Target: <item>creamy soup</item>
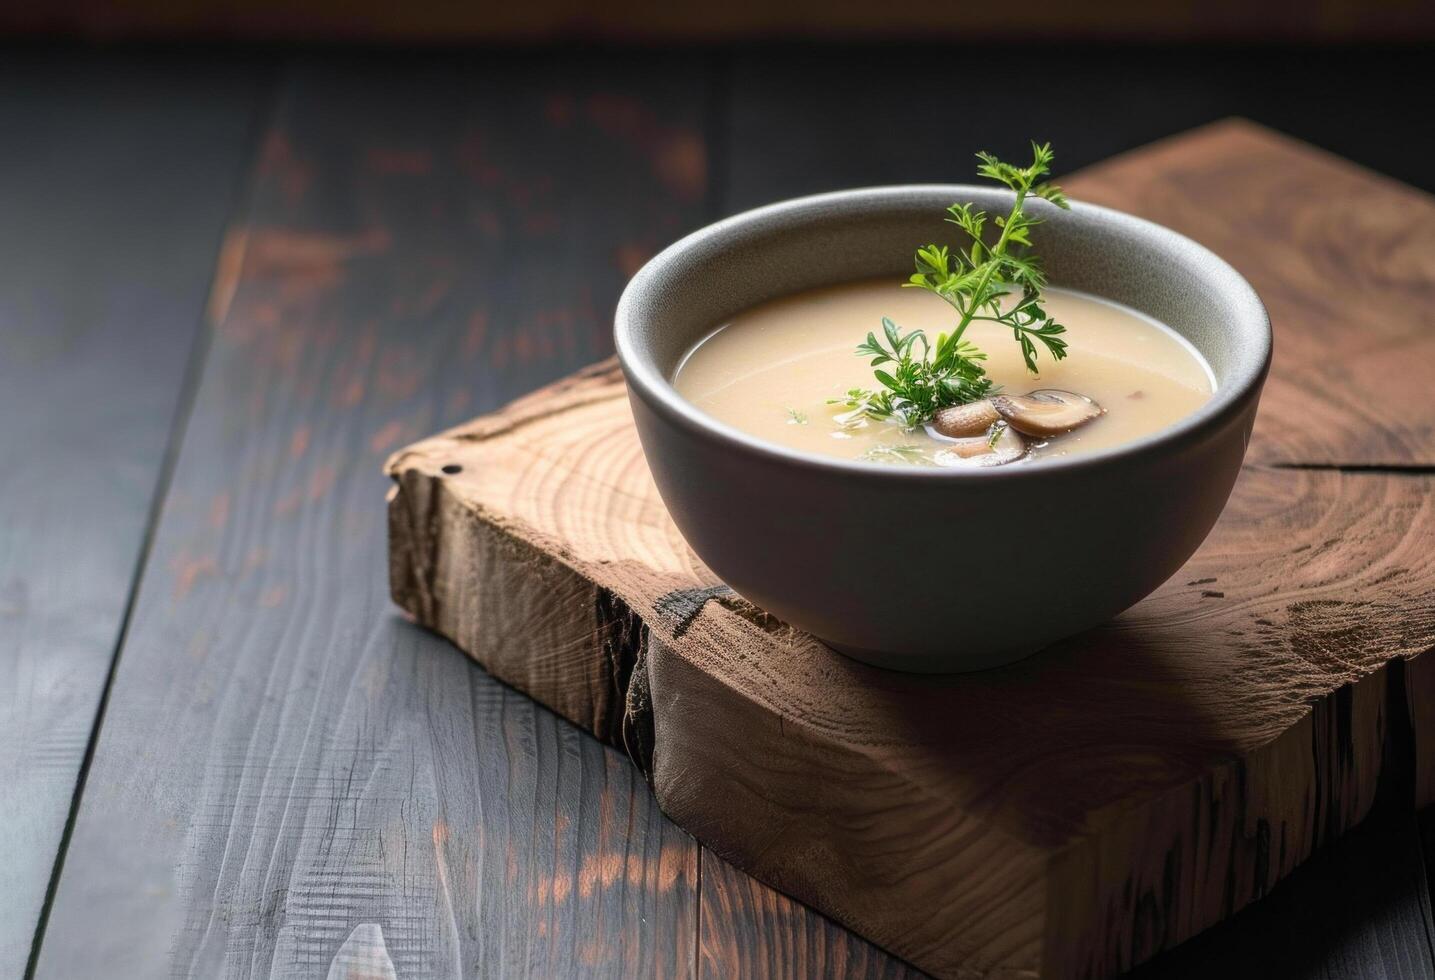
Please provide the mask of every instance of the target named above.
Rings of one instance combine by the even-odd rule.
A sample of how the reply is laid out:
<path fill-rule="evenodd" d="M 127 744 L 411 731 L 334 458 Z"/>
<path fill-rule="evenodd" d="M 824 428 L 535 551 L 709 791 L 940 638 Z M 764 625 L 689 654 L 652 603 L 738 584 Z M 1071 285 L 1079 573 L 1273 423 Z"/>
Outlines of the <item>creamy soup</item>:
<path fill-rule="evenodd" d="M 881 317 L 890 317 L 905 332 L 920 328 L 932 339 L 955 326 L 956 314 L 935 295 L 884 279 L 846 284 L 788 296 L 747 310 L 703 339 L 680 364 L 673 384 L 684 397 L 715 418 L 758 437 L 804 452 L 897 465 L 948 464 L 950 441 L 925 428 L 906 429 L 894 422 L 844 418 L 845 406 L 831 403 L 851 388 L 878 388 L 868 361 L 853 351 L 870 330 L 881 334 Z M 1214 379 L 1200 355 L 1172 330 L 1133 310 L 1079 292 L 1046 289 L 1042 305 L 1066 328 L 1067 358 L 1055 363 L 1043 348 L 1038 355 L 1039 377 L 1028 373 L 1011 331 L 993 323 L 973 322 L 964 335 L 986 353 L 985 370 L 1004 395 L 1023 395 L 1039 389 L 1062 389 L 1095 401 L 1105 412 L 1093 421 L 1058 436 L 1024 439 L 1025 459 L 1079 454 L 1117 445 L 1161 429 L 1193 412 L 1211 396 Z"/>

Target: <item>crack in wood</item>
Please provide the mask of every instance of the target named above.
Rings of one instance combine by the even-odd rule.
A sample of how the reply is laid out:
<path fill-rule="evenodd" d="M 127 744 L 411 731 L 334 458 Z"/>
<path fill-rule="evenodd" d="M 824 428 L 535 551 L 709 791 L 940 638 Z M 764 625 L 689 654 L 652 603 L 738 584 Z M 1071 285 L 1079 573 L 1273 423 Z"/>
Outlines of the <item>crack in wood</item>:
<path fill-rule="evenodd" d="M 596 591 L 595 611 L 604 654 L 614 687 L 615 703 L 622 706 L 621 714 L 613 716 L 612 730 L 598 734 L 611 744 L 622 747 L 650 784 L 654 743 L 654 724 L 647 672 L 648 628 L 639 615 L 608 588 L 600 587 Z"/>

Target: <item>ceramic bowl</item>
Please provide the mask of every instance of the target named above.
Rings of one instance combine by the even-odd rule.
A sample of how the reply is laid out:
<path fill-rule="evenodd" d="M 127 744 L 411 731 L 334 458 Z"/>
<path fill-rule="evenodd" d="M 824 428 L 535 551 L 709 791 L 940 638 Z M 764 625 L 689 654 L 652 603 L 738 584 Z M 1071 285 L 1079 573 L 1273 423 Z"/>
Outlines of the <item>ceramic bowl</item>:
<path fill-rule="evenodd" d="M 1047 458 L 978 470 L 892 467 L 809 455 L 761 440 L 712 418 L 680 397 L 670 382 L 682 356 L 713 328 L 753 305 L 793 292 L 875 276 L 907 277 L 914 246 L 934 240 L 957 244 L 941 218 L 948 204 L 969 201 L 992 213 L 1010 209 L 1011 193 L 976 186 L 922 185 L 854 190 L 787 201 L 734 216 L 686 236 L 651 260 L 629 283 L 616 310 L 616 343 L 644 453 L 664 503 L 695 554 L 743 597 L 848 655 L 881 667 L 924 672 L 966 671 L 1001 665 L 1110 619 L 1156 589 L 1190 557 L 1216 522 L 1239 472 L 1272 353 L 1268 317 L 1254 290 L 1231 266 L 1202 246 L 1164 227 L 1108 209 L 1076 202 L 1068 212 L 1037 202 L 1045 221 L 1034 234 L 1052 284 L 1110 298 L 1156 318 L 1184 336 L 1207 359 L 1216 379 L 1215 395 L 1201 409 L 1164 430 L 1110 449 L 1070 458 Z M 889 527 L 872 514 L 911 514 L 915 547 L 891 548 Z"/>

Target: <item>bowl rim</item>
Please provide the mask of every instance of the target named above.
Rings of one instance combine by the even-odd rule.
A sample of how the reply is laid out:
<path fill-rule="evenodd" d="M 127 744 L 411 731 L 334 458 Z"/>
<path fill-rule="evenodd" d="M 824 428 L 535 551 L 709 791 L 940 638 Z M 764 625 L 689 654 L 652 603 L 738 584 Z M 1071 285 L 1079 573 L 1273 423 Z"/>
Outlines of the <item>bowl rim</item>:
<path fill-rule="evenodd" d="M 1198 410 L 1157 431 L 1117 445 L 1075 456 L 1041 457 L 1013 466 L 977 467 L 898 467 L 806 453 L 751 435 L 706 413 L 683 397 L 650 358 L 640 353 L 634 335 L 637 300 L 657 287 L 666 271 L 684 252 L 721 246 L 736 229 L 788 226 L 808 215 L 821 216 L 840 206 L 911 205 L 917 196 L 956 200 L 968 195 L 989 196 L 999 188 L 978 185 L 926 183 L 864 187 L 792 198 L 747 210 L 699 228 L 668 246 L 642 266 L 622 291 L 613 317 L 616 354 L 629 388 L 660 416 L 704 441 L 758 455 L 768 461 L 853 479 L 894 481 L 1027 480 L 1058 470 L 1068 472 L 1098 467 L 1198 441 L 1239 413 L 1260 390 L 1272 361 L 1273 340 L 1267 311 L 1251 284 L 1224 259 L 1194 240 L 1160 224 L 1115 209 L 1071 199 L 1071 210 L 1136 236 L 1152 238 L 1185 255 L 1204 277 L 1217 279 L 1216 287 L 1228 295 L 1239 321 L 1255 342 L 1239 352 L 1225 381 Z"/>

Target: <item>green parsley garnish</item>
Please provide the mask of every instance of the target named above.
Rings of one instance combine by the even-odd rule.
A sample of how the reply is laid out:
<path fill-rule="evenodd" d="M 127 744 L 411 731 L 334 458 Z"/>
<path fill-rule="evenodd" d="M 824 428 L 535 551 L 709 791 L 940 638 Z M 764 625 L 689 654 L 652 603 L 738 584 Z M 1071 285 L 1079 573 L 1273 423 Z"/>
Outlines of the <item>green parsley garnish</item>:
<path fill-rule="evenodd" d="M 808 417 L 806 413 L 796 408 L 789 407 L 787 410 L 788 416 L 788 424 L 804 425 L 808 424 Z"/>
<path fill-rule="evenodd" d="M 947 221 L 960 227 L 971 241 L 967 250 L 932 244 L 917 249 L 914 274 L 904 286 L 926 289 L 949 303 L 960 316 L 954 331 L 940 334 L 932 346 L 920 329 L 905 334 L 888 317 L 882 320 L 883 338 L 870 332 L 856 353 L 870 358 L 879 390 L 852 389 L 846 398 L 832 400 L 850 409 L 837 418 L 894 419 L 910 429 L 926 423 L 939 409 L 978 400 L 994 390 L 982 364 L 986 356 L 962 335 L 973 321 L 988 321 L 1011 328 L 1029 372 L 1036 373 L 1039 341 L 1055 362 L 1066 357 L 1065 328 L 1041 308 L 1041 293 L 1047 282 L 1038 258 L 1031 251 L 1030 229 L 1042 221 L 1023 210 L 1029 197 L 1036 196 L 1064 209 L 1069 207 L 1059 187 L 1040 179 L 1049 173 L 1053 155 L 1049 144 L 1032 143 L 1033 163 L 1020 169 L 986 153 L 979 153 L 979 174 L 1008 186 L 1016 195 L 1009 214 L 995 216 L 990 223 L 1001 232 L 989 247 L 983 240 L 989 215 L 970 204 L 952 204 Z M 1003 311 L 1003 298 L 1019 291 L 1020 299 Z"/>

